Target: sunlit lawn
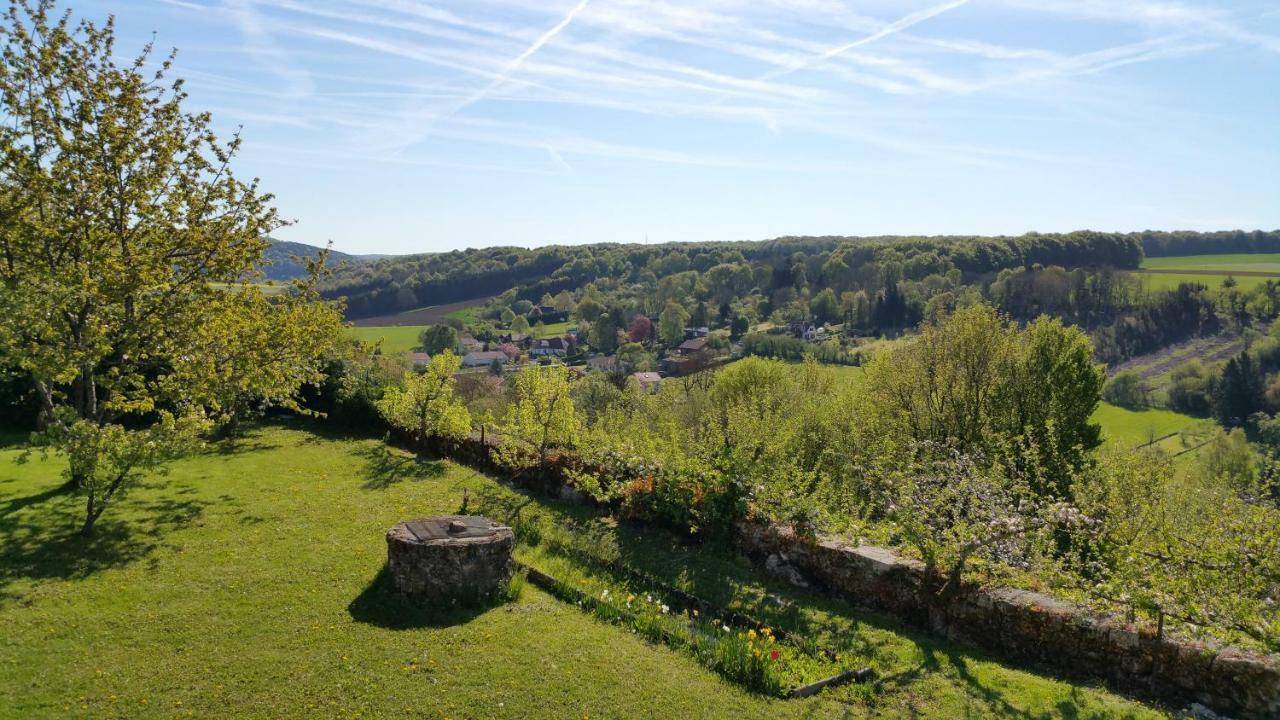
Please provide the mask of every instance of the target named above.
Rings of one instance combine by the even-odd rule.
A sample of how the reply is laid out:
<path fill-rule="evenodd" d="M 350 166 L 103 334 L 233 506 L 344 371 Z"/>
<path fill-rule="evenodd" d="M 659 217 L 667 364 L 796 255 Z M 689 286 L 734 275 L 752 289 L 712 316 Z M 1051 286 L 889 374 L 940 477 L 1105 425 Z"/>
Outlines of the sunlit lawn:
<path fill-rule="evenodd" d="M 366 326 L 346 328 L 346 332 L 352 337 L 368 343 L 381 342 L 382 353 L 406 353 L 412 351 L 419 346 L 419 335 L 424 328 L 420 326 Z"/>
<path fill-rule="evenodd" d="M 88 545 L 73 534 L 82 504 L 61 492 L 58 460 L 14 465 L 17 449 L 0 450 L 0 690 L 0 717 L 421 717 L 436 718 L 725 717 L 1113 717 L 1156 713 L 1096 689 L 1078 687 L 1005 666 L 941 641 L 903 633 L 893 623 L 829 600 L 766 583 L 747 561 L 719 546 L 689 546 L 663 532 L 602 524 L 605 540 L 632 563 L 713 599 L 865 651 L 883 681 L 869 698 L 850 687 L 801 701 L 772 700 L 744 692 L 686 658 L 595 620 L 529 586 L 514 604 L 482 612 L 420 613 L 394 599 L 381 576 L 385 529 L 400 519 L 457 510 L 464 488 L 490 512 L 528 502 L 522 512 L 589 520 L 584 509 L 517 495 L 491 480 L 445 461 L 421 461 L 374 440 L 318 435 L 300 427 L 258 429 L 239 442 L 177 463 L 168 478 L 152 480 L 108 512 Z M 535 561 L 541 551 L 521 550 Z"/>

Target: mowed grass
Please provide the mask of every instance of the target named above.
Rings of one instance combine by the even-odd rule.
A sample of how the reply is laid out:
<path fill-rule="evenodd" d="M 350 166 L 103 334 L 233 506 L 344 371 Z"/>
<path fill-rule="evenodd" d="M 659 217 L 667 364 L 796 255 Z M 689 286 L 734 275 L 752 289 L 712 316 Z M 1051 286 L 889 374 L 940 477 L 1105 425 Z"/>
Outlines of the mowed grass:
<path fill-rule="evenodd" d="M 557 337 L 565 335 L 569 328 L 577 324 L 566 320 L 565 322 L 535 325 L 530 328 L 530 334 L 536 338 L 546 338 Z"/>
<path fill-rule="evenodd" d="M 419 335 L 424 328 L 417 326 L 354 326 L 345 329 L 350 337 L 369 343 L 381 342 L 382 352 L 386 354 L 405 353 L 415 350 L 419 345 Z"/>
<path fill-rule="evenodd" d="M 521 494 L 450 462 L 422 460 L 369 439 L 323 435 L 300 425 L 253 430 L 237 442 L 176 463 L 167 478 L 151 480 L 109 510 L 92 542 L 75 536 L 81 501 L 59 491 L 61 461 L 15 464 L 17 449 L 0 450 L 0 704 L 0 718 L 268 717 L 487 718 L 1100 717 L 1161 717 L 1159 712 L 1095 688 L 1076 686 L 1004 665 L 949 643 L 901 631 L 886 619 L 764 579 L 751 564 L 724 547 L 689 545 L 665 533 L 593 519 L 586 509 Z M 859 648 L 880 675 L 874 692 L 850 686 L 798 701 L 780 701 L 745 692 L 680 654 L 652 645 L 527 586 L 516 602 L 486 610 L 423 611 L 401 603 L 388 588 L 384 566 L 386 528 L 404 518 L 457 511 L 465 488 L 476 505 L 501 518 L 510 510 L 599 525 L 602 542 L 616 547 L 629 562 L 711 598 L 790 623 L 787 627 Z M 522 547 L 519 554 L 536 564 L 544 551 Z"/>

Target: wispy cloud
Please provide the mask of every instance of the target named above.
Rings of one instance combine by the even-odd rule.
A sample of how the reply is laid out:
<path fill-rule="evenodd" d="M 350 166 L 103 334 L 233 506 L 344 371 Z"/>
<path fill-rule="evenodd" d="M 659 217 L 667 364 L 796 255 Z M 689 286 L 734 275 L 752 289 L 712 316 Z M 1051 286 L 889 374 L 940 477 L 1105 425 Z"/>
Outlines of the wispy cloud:
<path fill-rule="evenodd" d="M 315 89 L 314 83 L 306 70 L 297 66 L 266 28 L 251 0 L 227 0 L 227 6 L 239 26 L 245 41 L 244 50 L 256 63 L 284 81 L 285 87 L 281 95 L 284 99 L 299 100 L 308 97 Z"/>
<path fill-rule="evenodd" d="M 765 73 L 762 79 L 773 79 L 787 75 L 824 62 L 853 50 L 884 39 L 920 23 L 966 4 L 970 0 L 949 0 L 951 1 L 906 15 L 888 24 L 874 32 L 851 42 L 833 47 L 818 55 L 801 61 L 792 65 Z"/>

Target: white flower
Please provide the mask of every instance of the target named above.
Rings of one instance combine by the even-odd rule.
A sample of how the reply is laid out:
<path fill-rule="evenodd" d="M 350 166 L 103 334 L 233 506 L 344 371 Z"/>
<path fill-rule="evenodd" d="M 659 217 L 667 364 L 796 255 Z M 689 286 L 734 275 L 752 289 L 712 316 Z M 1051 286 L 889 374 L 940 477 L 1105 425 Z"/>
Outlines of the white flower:
<path fill-rule="evenodd" d="M 723 632 L 727 633 L 730 632 L 730 628 L 726 625 L 725 624 L 722 628 Z"/>
<path fill-rule="evenodd" d="M 661 612 L 664 614 L 668 613 L 669 609 L 669 605 L 664 604 L 662 605 L 661 606 Z"/>

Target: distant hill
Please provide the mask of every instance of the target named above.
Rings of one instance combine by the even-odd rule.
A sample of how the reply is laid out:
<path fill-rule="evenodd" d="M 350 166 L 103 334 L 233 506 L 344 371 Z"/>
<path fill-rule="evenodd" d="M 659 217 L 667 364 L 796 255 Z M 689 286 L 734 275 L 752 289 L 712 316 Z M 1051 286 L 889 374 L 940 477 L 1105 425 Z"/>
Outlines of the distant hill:
<path fill-rule="evenodd" d="M 261 268 L 266 279 L 281 281 L 291 280 L 303 276 L 306 271 L 305 260 L 317 258 L 321 248 L 301 243 L 272 239 L 264 255 L 265 262 Z M 331 250 L 328 262 L 330 268 L 337 268 L 343 265 L 355 265 L 387 257 L 383 255 L 353 255 Z"/>

